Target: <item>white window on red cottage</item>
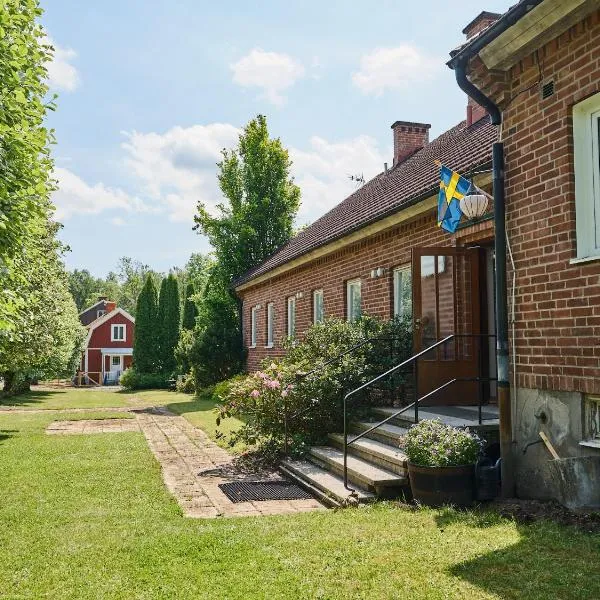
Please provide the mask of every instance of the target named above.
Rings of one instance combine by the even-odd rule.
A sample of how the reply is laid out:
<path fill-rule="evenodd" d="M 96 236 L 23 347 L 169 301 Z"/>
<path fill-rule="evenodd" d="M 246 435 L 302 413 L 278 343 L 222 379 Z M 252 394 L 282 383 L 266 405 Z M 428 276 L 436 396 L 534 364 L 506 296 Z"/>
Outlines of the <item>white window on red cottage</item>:
<path fill-rule="evenodd" d="M 274 305 L 272 302 L 267 304 L 267 347 L 271 348 L 274 344 Z"/>
<path fill-rule="evenodd" d="M 254 306 L 251 310 L 251 346 L 252 348 L 256 347 L 257 343 L 258 325 L 258 314 L 259 306 Z"/>
<path fill-rule="evenodd" d="M 577 254 L 576 261 L 596 258 L 600 258 L 600 93 L 599 93 L 573 106 L 573 124 L 575 179 L 576 220 Z"/>
<path fill-rule="evenodd" d="M 287 333 L 288 337 L 294 337 L 296 328 L 296 298 L 292 296 L 288 298 L 287 303 Z"/>
<path fill-rule="evenodd" d="M 97 310 L 97 318 L 99 318 L 104 315 L 106 314 L 106 310 Z"/>
<path fill-rule="evenodd" d="M 111 328 L 111 341 L 126 341 L 126 326 L 122 324 L 113 324 Z"/>
<path fill-rule="evenodd" d="M 395 269 L 393 273 L 394 317 L 410 317 L 412 314 L 412 274 L 410 265 L 406 265 Z"/>
<path fill-rule="evenodd" d="M 354 322 L 360 319 L 362 315 L 361 279 L 349 280 L 346 285 L 347 315 L 347 321 Z"/>
<path fill-rule="evenodd" d="M 324 319 L 323 293 L 323 290 L 315 290 L 313 293 L 313 321 L 315 324 L 322 323 Z"/>

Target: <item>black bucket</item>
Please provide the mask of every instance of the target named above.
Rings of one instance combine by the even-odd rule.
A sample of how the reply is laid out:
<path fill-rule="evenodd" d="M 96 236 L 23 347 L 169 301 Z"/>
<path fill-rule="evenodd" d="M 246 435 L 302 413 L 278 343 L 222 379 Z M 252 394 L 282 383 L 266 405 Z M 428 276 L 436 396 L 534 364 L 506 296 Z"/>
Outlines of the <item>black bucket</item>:
<path fill-rule="evenodd" d="M 487 501 L 495 499 L 499 495 L 500 487 L 500 472 L 501 458 L 494 462 L 487 458 L 480 461 L 476 466 L 475 472 L 476 478 L 476 493 L 478 501 Z"/>

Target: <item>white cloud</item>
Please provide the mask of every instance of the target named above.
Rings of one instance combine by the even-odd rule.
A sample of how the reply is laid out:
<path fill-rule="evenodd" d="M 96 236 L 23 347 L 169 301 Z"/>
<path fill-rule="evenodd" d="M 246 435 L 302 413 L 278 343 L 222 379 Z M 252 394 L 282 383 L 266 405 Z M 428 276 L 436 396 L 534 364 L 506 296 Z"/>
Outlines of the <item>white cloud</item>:
<path fill-rule="evenodd" d="M 302 64 L 286 54 L 264 51 L 259 48 L 255 48 L 248 54 L 229 66 L 233 72 L 233 81 L 243 87 L 256 87 L 262 90 L 263 97 L 273 104 L 279 106 L 286 102 L 283 92 L 292 86 L 296 81 L 304 76 L 305 70 Z"/>
<path fill-rule="evenodd" d="M 364 93 L 378 96 L 388 89 L 406 89 L 410 85 L 416 82 L 430 79 L 442 63 L 438 59 L 428 56 L 416 47 L 410 44 L 403 44 L 392 48 L 378 48 L 363 56 L 360 61 L 360 70 L 352 74 L 352 82 Z"/>
<path fill-rule="evenodd" d="M 75 90 L 80 84 L 80 78 L 77 70 L 71 61 L 77 57 L 77 53 L 72 48 L 65 48 L 55 43 L 51 38 L 47 37 L 44 42 L 54 47 L 54 53 L 53 60 L 46 65 L 48 73 L 48 83 L 51 89 L 59 89 L 71 92 Z"/>
<path fill-rule="evenodd" d="M 357 189 L 357 182 L 351 180 L 350 176 L 363 175 L 366 182 L 383 169 L 383 164 L 389 157 L 378 148 L 377 141 L 365 134 L 345 141 L 331 142 L 317 136 L 310 138 L 310 150 L 289 149 L 293 163 L 293 171 L 302 193 L 302 203 L 298 217 L 299 223 L 312 222 L 332 208 Z"/>
<path fill-rule="evenodd" d="M 188 128 L 174 127 L 163 134 L 155 133 L 125 133 L 127 140 L 123 145 L 127 155 L 125 161 L 128 168 L 139 181 L 146 195 L 166 208 L 170 219 L 174 221 L 186 221 L 191 222 L 199 200 L 212 209 L 221 198 L 217 180 L 217 163 L 221 157 L 220 151 L 224 148 L 235 146 L 240 131 L 231 124 L 214 123 L 207 125 L 196 125 Z"/>
<path fill-rule="evenodd" d="M 90 185 L 70 170 L 57 166 L 54 170 L 54 175 L 59 183 L 59 188 L 53 195 L 53 201 L 56 207 L 56 219 L 63 220 L 77 214 L 97 214 L 106 210 L 116 209 L 131 212 L 140 212 L 149 210 L 148 206 L 140 199 L 130 195 L 118 188 L 110 188 L 101 183 Z"/>
<path fill-rule="evenodd" d="M 125 225 L 126 224 L 125 220 L 121 217 L 113 217 L 110 222 L 114 225 L 120 227 Z"/>

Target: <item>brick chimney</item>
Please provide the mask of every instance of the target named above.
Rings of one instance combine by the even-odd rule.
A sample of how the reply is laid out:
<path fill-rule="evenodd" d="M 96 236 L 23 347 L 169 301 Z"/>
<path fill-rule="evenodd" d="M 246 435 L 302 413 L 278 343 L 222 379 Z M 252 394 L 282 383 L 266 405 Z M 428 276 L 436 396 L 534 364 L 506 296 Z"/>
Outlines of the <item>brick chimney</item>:
<path fill-rule="evenodd" d="M 483 11 L 463 29 L 462 33 L 466 35 L 467 41 L 469 41 L 499 19 L 502 15 L 498 13 L 494 13 L 486 11 Z M 482 118 L 487 115 L 486 110 L 469 97 L 468 100 L 466 118 L 466 122 L 467 128 L 478 121 Z"/>
<path fill-rule="evenodd" d="M 394 153 L 393 164 L 394 166 L 402 162 L 429 143 L 429 134 L 430 124 L 402 121 L 396 121 L 391 127 L 393 131 L 394 147 Z"/>
<path fill-rule="evenodd" d="M 112 301 L 106 301 L 105 308 L 106 312 L 109 313 L 116 309 L 116 302 Z"/>

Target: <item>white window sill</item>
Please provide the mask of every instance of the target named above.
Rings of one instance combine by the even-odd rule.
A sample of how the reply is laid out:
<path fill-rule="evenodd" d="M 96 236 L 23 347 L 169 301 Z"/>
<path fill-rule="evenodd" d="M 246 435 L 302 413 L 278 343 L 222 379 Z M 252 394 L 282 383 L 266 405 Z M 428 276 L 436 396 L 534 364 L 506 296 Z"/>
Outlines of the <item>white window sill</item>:
<path fill-rule="evenodd" d="M 600 449 L 600 439 L 593 439 L 589 440 L 585 440 L 578 443 L 581 446 L 592 448 Z"/>
<path fill-rule="evenodd" d="M 257 347 L 255 343 L 254 345 L 251 345 L 247 348 L 251 349 L 255 349 Z"/>
<path fill-rule="evenodd" d="M 600 260 L 600 255 L 592 255 L 594 256 L 580 257 L 572 259 L 569 261 L 571 265 L 574 265 L 587 263 Z"/>
<path fill-rule="evenodd" d="M 274 344 L 270 343 L 272 344 L 268 344 L 263 347 L 266 349 L 270 349 L 274 347 Z"/>

